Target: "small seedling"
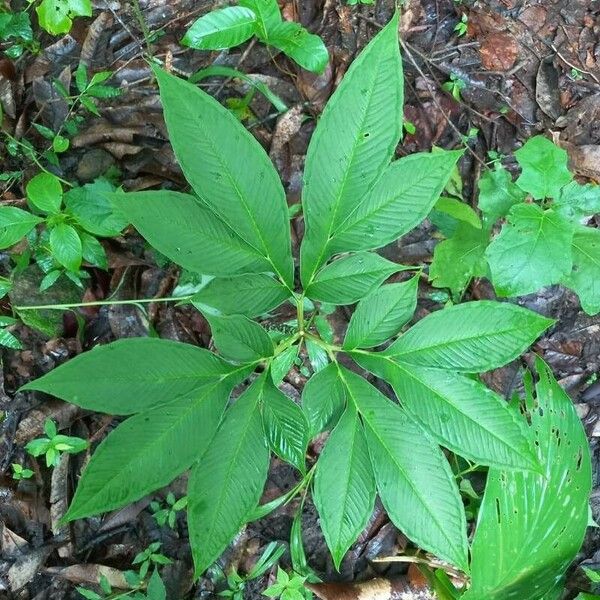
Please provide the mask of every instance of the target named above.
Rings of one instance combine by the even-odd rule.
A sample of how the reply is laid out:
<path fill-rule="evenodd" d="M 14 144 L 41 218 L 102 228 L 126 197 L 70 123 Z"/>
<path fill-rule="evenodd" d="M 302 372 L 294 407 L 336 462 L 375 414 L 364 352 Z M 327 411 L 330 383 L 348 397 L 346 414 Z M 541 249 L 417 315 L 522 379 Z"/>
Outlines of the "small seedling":
<path fill-rule="evenodd" d="M 172 563 L 172 560 L 157 551 L 161 548 L 161 542 L 155 542 L 151 544 L 144 550 L 136 555 L 133 561 L 134 565 L 139 564 L 139 575 L 141 579 L 145 579 L 151 566 L 162 565 L 167 565 Z"/>
<path fill-rule="evenodd" d="M 150 507 L 153 512 L 153 516 L 159 526 L 164 526 L 166 523 L 172 530 L 175 526 L 177 513 L 187 507 L 187 496 L 184 496 L 177 500 L 173 494 L 174 493 L 169 492 L 166 499 L 166 507 L 161 507 L 160 503 L 155 501 L 151 502 Z"/>
<path fill-rule="evenodd" d="M 80 595 L 88 600 L 118 600 L 126 598 L 130 600 L 167 600 L 166 589 L 164 584 L 157 569 L 154 569 L 147 583 L 141 578 L 139 574 L 133 571 L 125 571 L 124 576 L 127 583 L 132 589 L 125 591 L 114 591 L 110 582 L 105 575 L 100 575 L 99 581 L 100 593 L 83 587 L 76 588 Z"/>
<path fill-rule="evenodd" d="M 54 467 L 58 465 L 62 453 L 76 454 L 86 450 L 88 446 L 88 442 L 82 438 L 63 435 L 57 432 L 56 424 L 50 419 L 46 419 L 43 427 L 47 437 L 34 439 L 26 445 L 25 450 L 32 456 L 37 457 L 45 454 L 46 462 L 47 467 Z"/>
<path fill-rule="evenodd" d="M 583 80 L 583 73 L 579 70 L 576 68 L 571 68 L 570 73 L 570 77 L 574 80 L 576 81 Z"/>
<path fill-rule="evenodd" d="M 215 10 L 201 17 L 193 23 L 182 40 L 182 44 L 196 49 L 219 50 L 238 46 L 254 36 L 264 43 L 283 52 L 302 67 L 310 71 L 321 73 L 329 61 L 328 51 L 320 37 L 310 33 L 298 23 L 283 20 L 277 0 L 240 0 L 238 5 Z"/>
<path fill-rule="evenodd" d="M 263 594 L 269 598 L 284 600 L 306 600 L 307 592 L 304 586 L 306 578 L 295 573 L 289 574 L 278 566 L 277 579 L 275 583 L 264 590 Z"/>
<path fill-rule="evenodd" d="M 34 473 L 31 469 L 25 468 L 21 465 L 17 463 L 12 463 L 12 469 L 13 473 L 12 474 L 13 479 L 17 480 L 28 479 L 32 477 Z"/>
<path fill-rule="evenodd" d="M 453 29 L 457 33 L 457 37 L 461 37 L 467 34 L 468 28 L 468 17 L 467 13 L 463 13 L 460 20 Z"/>
<path fill-rule="evenodd" d="M 461 92 L 465 89 L 467 85 L 465 81 L 457 75 L 455 73 L 451 73 L 448 81 L 445 82 L 442 86 L 442 90 L 443 90 L 451 94 L 454 99 L 458 101 L 462 100 Z"/>

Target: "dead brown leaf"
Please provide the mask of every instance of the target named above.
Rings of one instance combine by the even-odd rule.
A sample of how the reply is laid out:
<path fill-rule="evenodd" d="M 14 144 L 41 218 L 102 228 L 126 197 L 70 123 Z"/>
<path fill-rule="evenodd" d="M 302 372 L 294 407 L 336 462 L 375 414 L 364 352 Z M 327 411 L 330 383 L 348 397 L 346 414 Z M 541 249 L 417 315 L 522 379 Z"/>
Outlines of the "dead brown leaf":
<path fill-rule="evenodd" d="M 480 52 L 482 63 L 485 69 L 492 71 L 507 71 L 511 69 L 517 60 L 519 52 L 519 48 L 517 42 L 511 34 L 499 32 L 497 33 L 492 33 L 486 36 L 481 43 Z"/>
<path fill-rule="evenodd" d="M 365 582 L 357 583 L 327 583 L 315 584 L 305 583 L 306 587 L 323 600 L 433 600 L 434 596 L 430 590 L 408 584 L 405 579 L 392 579 L 377 578 Z"/>

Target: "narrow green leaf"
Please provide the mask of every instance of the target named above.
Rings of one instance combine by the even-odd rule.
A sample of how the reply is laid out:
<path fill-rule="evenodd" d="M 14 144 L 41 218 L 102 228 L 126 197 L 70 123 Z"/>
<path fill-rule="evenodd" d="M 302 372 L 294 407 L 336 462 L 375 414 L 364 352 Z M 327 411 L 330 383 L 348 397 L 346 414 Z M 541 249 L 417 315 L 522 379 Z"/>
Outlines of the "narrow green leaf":
<path fill-rule="evenodd" d="M 162 191 L 147 191 L 123 194 L 114 194 L 113 199 L 114 205 L 153 247 L 176 263 L 191 271 L 212 275 L 232 275 L 242 273 L 256 273 L 267 271 L 272 268 L 269 262 L 258 252 L 244 241 L 226 224 L 193 196 L 176 192 Z"/>
<path fill-rule="evenodd" d="M 333 430 L 320 456 L 316 467 L 313 498 L 319 513 L 321 527 L 334 561 L 334 565 L 338 570 L 345 554 L 364 529 L 373 511 L 376 492 L 373 472 L 363 429 L 354 406 L 348 406 L 337 425 Z"/>
<path fill-rule="evenodd" d="M 279 385 L 292 367 L 298 354 L 299 349 L 299 345 L 293 345 L 279 354 L 273 359 L 270 370 L 273 382 L 275 385 Z"/>
<path fill-rule="evenodd" d="M 323 72 L 329 60 L 329 56 L 328 51 L 322 39 L 318 36 L 310 33 L 303 27 L 297 23 L 289 21 L 283 21 L 273 26 L 268 32 L 268 43 L 282 51 L 296 62 L 300 66 L 308 70 L 319 74 Z"/>
<path fill-rule="evenodd" d="M 370 43 L 349 68 L 342 82 L 327 105 L 309 145 L 304 176 L 303 206 L 307 232 L 302 242 L 301 261 L 301 276 L 306 288 L 317 271 L 332 254 L 327 247 L 332 234 L 362 200 L 389 163 L 401 135 L 403 91 L 403 79 L 397 32 L 398 20 L 397 15 Z"/>
<path fill-rule="evenodd" d="M 293 288 L 293 262 L 291 254 L 290 229 L 284 190 L 276 171 L 264 150 L 252 135 L 241 125 L 233 114 L 214 99 L 196 87 L 159 69 L 154 70 L 159 83 L 166 123 L 174 151 L 187 179 L 203 202 L 207 206 L 272 265 L 272 269 L 289 287 Z"/>
<path fill-rule="evenodd" d="M 568 156 L 566 151 L 554 144 L 543 136 L 539 135 L 531 138 L 520 149 L 515 152 L 515 157 L 523 170 L 516 182 L 519 187 L 532 195 L 535 199 L 554 198 L 559 196 L 561 188 L 572 180 L 573 176 L 568 169 Z"/>
<path fill-rule="evenodd" d="M 330 363 L 327 367 L 316 373 L 310 378 L 303 389 L 302 398 L 302 408 L 310 424 L 310 433 L 312 437 L 326 429 L 333 427 L 343 412 L 346 402 L 345 388 L 339 376 L 336 364 Z"/>
<path fill-rule="evenodd" d="M 473 373 L 484 372 L 504 365 L 521 355 L 554 321 L 512 304 L 489 301 L 476 301 L 453 306 L 430 314 L 415 325 L 385 351 L 384 355 L 409 364 Z"/>
<path fill-rule="evenodd" d="M 272 356 L 274 351 L 274 345 L 267 332 L 257 323 L 241 315 L 219 316 L 209 314 L 205 312 L 204 315 L 210 325 L 214 344 L 218 351 L 224 358 L 241 363 L 252 363 Z"/>
<path fill-rule="evenodd" d="M 249 514 L 258 504 L 266 478 L 269 464 L 269 453 L 262 427 L 260 412 L 258 407 L 263 395 L 267 374 L 265 373 L 244 392 L 227 412 L 223 423 L 207 450 L 191 473 L 188 489 L 188 509 L 189 531 L 196 576 L 200 576 L 219 556 L 246 521 Z"/>
<path fill-rule="evenodd" d="M 120 415 L 126 415 L 158 407 L 179 398 L 188 398 L 209 381 L 222 379 L 236 369 L 208 351 L 188 344 L 152 338 L 132 338 L 97 347 L 70 360 L 41 377 L 25 385 L 20 389 L 41 391 L 87 409 Z"/>
<path fill-rule="evenodd" d="M 394 273 L 409 268 L 392 262 L 374 253 L 368 252 L 362 252 L 338 259 L 321 269 L 306 291 L 306 296 L 314 300 L 340 305 L 350 304 L 358 301 L 374 290 L 385 280 Z"/>
<path fill-rule="evenodd" d="M 241 6 L 234 6 L 211 11 L 194 22 L 181 41 L 183 45 L 197 49 L 219 50 L 238 46 L 254 35 L 256 28 L 256 16 L 253 11 Z"/>
<path fill-rule="evenodd" d="M 456 453 L 476 463 L 510 469 L 539 470 L 539 465 L 520 419 L 516 417 L 502 398 L 478 381 L 452 371 L 409 365 L 374 356 L 356 356 L 356 360 L 363 366 L 389 382 L 402 405 L 437 442 Z"/>
<path fill-rule="evenodd" d="M 417 424 L 398 406 L 394 404 L 361 377 L 343 368 L 341 374 L 349 397 L 357 408 L 363 420 L 367 442 L 380 498 L 392 522 L 422 548 L 468 572 L 466 519 L 459 491 L 449 466 L 441 450 Z"/>
<path fill-rule="evenodd" d="M 256 16 L 256 33 L 261 40 L 267 43 L 271 30 L 277 26 L 282 20 L 281 12 L 278 5 L 277 0 L 239 0 L 240 6 L 246 7 L 254 12 Z"/>
<path fill-rule="evenodd" d="M 72 520 L 116 509 L 138 500 L 149 493 L 166 485 L 188 468 L 206 450 L 216 431 L 234 382 L 223 382 L 214 378 L 187 395 L 129 418 L 117 427 L 98 447 L 79 481 L 73 501 L 65 518 Z"/>
<path fill-rule="evenodd" d="M 262 405 L 264 429 L 269 444 L 273 452 L 283 460 L 293 465 L 301 472 L 305 472 L 305 456 L 309 440 L 308 422 L 301 408 L 274 386 L 271 380 L 264 382 Z"/>
<path fill-rule="evenodd" d="M 337 227 L 333 230 L 328 248 L 333 253 L 351 250 L 365 250 L 381 247 L 395 240 L 415 227 L 425 219 L 435 204 L 451 176 L 457 162 L 462 155 L 462 151 L 440 152 L 431 153 L 417 153 L 394 162 L 387 168 L 374 186 Z"/>
<path fill-rule="evenodd" d="M 440 197 L 433 208 L 448 215 L 459 221 L 466 223 L 477 229 L 481 229 L 482 225 L 481 221 L 477 213 L 465 202 L 457 198 L 451 197 Z"/>
<path fill-rule="evenodd" d="M 282 304 L 290 296 L 290 292 L 285 286 L 268 275 L 262 274 L 248 274 L 225 278 L 214 278 L 190 300 L 200 311 L 205 307 L 210 307 L 225 315 L 240 314 L 249 317 L 255 317 L 266 313 Z"/>
<path fill-rule="evenodd" d="M 0 206 L 0 249 L 5 249 L 15 244 L 31 231 L 38 223 L 42 222 L 42 218 L 16 207 Z"/>
<path fill-rule="evenodd" d="M 56 176 L 46 172 L 42 172 L 33 177 L 27 184 L 26 189 L 28 199 L 37 209 L 45 213 L 58 213 L 61 208 L 63 191 L 60 181 Z"/>
<path fill-rule="evenodd" d="M 351 350 L 355 348 L 367 348 L 377 346 L 397 334 L 403 326 L 410 320 L 416 308 L 419 276 L 415 276 L 407 282 L 385 285 L 376 290 L 361 301 L 358 305 L 350 320 L 343 346 L 345 350 Z"/>
<path fill-rule="evenodd" d="M 600 230 L 588 227 L 578 227 L 575 231 L 572 248 L 573 256 L 573 271 L 564 279 L 563 283 L 574 290 L 578 294 L 583 309 L 590 315 L 600 314 Z"/>
<path fill-rule="evenodd" d="M 536 399 L 529 408 L 530 429 L 539 460 L 543 467 L 543 474 L 490 470 L 472 548 L 472 586 L 464 596 L 465 600 L 537 600 L 559 597 L 555 588 L 581 547 L 587 527 L 589 494 L 591 490 L 591 464 L 587 437 L 571 400 L 557 383 L 548 367 L 538 358 L 536 368 L 540 379 L 536 387 Z"/>
<path fill-rule="evenodd" d="M 50 249 L 54 258 L 63 266 L 70 271 L 76 272 L 80 269 L 82 258 L 82 242 L 75 228 L 65 223 L 59 223 L 51 229 L 49 239 Z"/>
<path fill-rule="evenodd" d="M 535 204 L 516 204 L 511 210 L 508 216 L 508 222 L 497 237 L 492 241 L 486 252 L 494 286 L 501 296 L 513 296 L 531 293 L 545 286 L 557 283 L 572 271 L 572 254 L 571 247 L 573 236 L 573 226 L 568 220 L 551 210 L 543 210 Z"/>

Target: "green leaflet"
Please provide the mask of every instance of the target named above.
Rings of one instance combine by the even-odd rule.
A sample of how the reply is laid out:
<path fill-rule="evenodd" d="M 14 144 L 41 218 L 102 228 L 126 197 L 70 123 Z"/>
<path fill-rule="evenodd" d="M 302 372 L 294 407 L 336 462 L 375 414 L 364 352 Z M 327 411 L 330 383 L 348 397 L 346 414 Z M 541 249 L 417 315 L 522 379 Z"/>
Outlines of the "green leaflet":
<path fill-rule="evenodd" d="M 416 308 L 419 276 L 417 275 L 407 282 L 385 285 L 370 294 L 358 304 L 350 320 L 343 346 L 344 350 L 351 350 L 355 348 L 370 348 L 378 345 L 397 334 L 413 315 Z"/>
<path fill-rule="evenodd" d="M 106 270 L 108 269 L 108 259 L 104 248 L 100 242 L 93 236 L 81 231 L 78 233 L 81 240 L 82 248 L 82 254 L 83 260 L 94 266 L 97 266 Z"/>
<path fill-rule="evenodd" d="M 340 369 L 340 374 L 346 387 L 349 398 L 361 414 L 378 491 L 383 504 L 392 522 L 421 547 L 468 572 L 466 522 L 463 506 L 454 477 L 442 452 L 423 430 L 398 406 L 394 404 L 361 377 L 345 369 Z"/>
<path fill-rule="evenodd" d="M 350 304 L 363 298 L 380 285 L 383 281 L 396 272 L 410 268 L 391 262 L 375 253 L 361 252 L 338 259 L 321 269 L 306 291 L 306 296 L 312 299 L 339 305 Z"/>
<path fill-rule="evenodd" d="M 42 172 L 32 178 L 28 183 L 26 187 L 27 196 L 30 202 L 39 210 L 46 213 L 55 213 L 59 212 L 62 202 L 63 189 L 60 181 L 56 176 L 46 172 Z"/>
<path fill-rule="evenodd" d="M 222 424 L 207 450 L 192 471 L 188 488 L 188 509 L 189 531 L 196 576 L 200 575 L 216 560 L 245 522 L 251 511 L 256 508 L 266 479 L 269 463 L 269 451 L 265 441 L 259 408 L 264 392 L 268 374 L 264 372 L 238 399 L 228 411 Z"/>
<path fill-rule="evenodd" d="M 533 136 L 514 154 L 523 171 L 516 182 L 519 187 L 532 195 L 535 199 L 554 198 L 559 196 L 561 188 L 572 180 L 573 176 L 568 169 L 568 156 L 566 151 L 560 148 L 543 136 Z"/>
<path fill-rule="evenodd" d="M 572 264 L 571 244 L 573 237 L 573 225 L 567 220 L 551 210 L 543 210 L 535 204 L 520 204 L 513 206 L 508 216 L 508 224 L 504 226 L 501 232 L 491 243 L 486 252 L 494 286 L 501 296 L 513 296 L 531 293 L 547 285 L 557 283 L 571 272 Z"/>
<path fill-rule="evenodd" d="M 282 304 L 290 295 L 289 290 L 282 284 L 266 274 L 248 274 L 225 278 L 215 278 L 192 297 L 191 301 L 200 311 L 208 308 L 227 315 L 238 314 L 250 317 L 255 317 L 266 313 Z"/>
<path fill-rule="evenodd" d="M 534 340 L 554 322 L 531 311 L 511 304 L 488 301 L 476 301 L 454 306 L 430 314 L 415 325 L 382 353 L 395 360 L 415 365 L 473 373 L 484 372 L 501 366 L 516 358 L 534 342 Z"/>
<path fill-rule="evenodd" d="M 575 231 L 572 244 L 573 262 L 573 271 L 563 280 L 564 284 L 571 288 L 578 294 L 583 309 L 590 315 L 594 315 L 600 313 L 600 230 L 587 227 L 578 227 Z"/>
<path fill-rule="evenodd" d="M 228 225 L 248 244 L 254 248 L 272 265 L 271 269 L 291 288 L 293 287 L 293 263 L 291 254 L 290 229 L 284 191 L 276 171 L 262 147 L 226 108 L 198 88 L 159 69 L 154 70 L 159 83 L 165 118 L 173 149 L 187 179 L 204 204 L 217 216 Z"/>
<path fill-rule="evenodd" d="M 338 369 L 336 363 L 331 363 L 320 371 L 316 372 L 307 382 L 302 392 L 302 408 L 307 417 L 310 427 L 310 437 L 334 426 L 344 409 L 346 398 L 345 388 L 338 374 Z"/>
<path fill-rule="evenodd" d="M 264 429 L 269 444 L 274 453 L 278 455 L 281 459 L 290 463 L 303 473 L 305 472 L 305 456 L 309 440 L 308 422 L 304 414 L 299 406 L 275 387 L 269 377 L 264 383 L 262 404 Z"/>
<path fill-rule="evenodd" d="M 208 351 L 188 344 L 151 338 L 132 338 L 97 347 L 72 359 L 42 377 L 23 386 L 21 390 L 35 390 L 50 394 L 79 406 L 112 414 L 125 415 L 152 409 L 181 398 L 189 398 L 208 382 L 221 379 L 232 373 L 236 369 Z"/>
<path fill-rule="evenodd" d="M 0 249 L 7 248 L 15 244 L 31 231 L 38 223 L 42 222 L 42 218 L 16 207 L 0 206 Z"/>
<path fill-rule="evenodd" d="M 394 162 L 386 169 L 373 187 L 333 229 L 328 247 L 331 253 L 353 250 L 364 250 L 382 247 L 408 232 L 422 222 L 430 212 L 450 178 L 458 160 L 462 155 L 462 151 L 441 151 L 430 154 L 417 153 Z"/>
<path fill-rule="evenodd" d="M 524 201 L 526 197 L 526 192 L 517 186 L 512 180 L 511 174 L 498 163 L 494 170 L 487 170 L 481 177 L 479 184 L 479 194 L 478 205 L 484 216 L 488 227 L 491 227 L 498 219 L 503 218 L 507 215 L 513 205 Z"/>
<path fill-rule="evenodd" d="M 267 33 L 268 38 L 265 40 L 271 45 L 281 50 L 303 68 L 316 73 L 322 73 L 327 65 L 329 59 L 329 55 L 326 46 L 320 37 L 310 33 L 303 27 L 297 23 L 289 21 L 281 21 L 280 23 L 273 25 Z"/>
<path fill-rule="evenodd" d="M 314 501 L 319 513 L 321 527 L 334 561 L 335 567 L 339 570 L 340 564 L 345 554 L 366 526 L 373 511 L 376 493 L 374 477 L 364 432 L 355 407 L 350 404 L 329 437 L 324 449 L 319 457 L 314 478 Z"/>
<path fill-rule="evenodd" d="M 587 439 L 571 400 L 560 387 L 543 361 L 538 358 L 536 368 L 540 380 L 536 387 L 536 399 L 529 398 L 528 410 L 531 421 L 531 436 L 536 442 L 536 450 L 545 475 L 491 469 L 472 546 L 472 587 L 463 597 L 467 600 L 541 600 L 552 590 L 580 549 L 587 526 L 589 494 L 591 490 L 591 466 Z"/>
<path fill-rule="evenodd" d="M 36 10 L 40 24 L 45 30 L 54 35 L 58 35 L 68 33 L 71 29 L 73 17 L 79 16 L 92 17 L 92 6 L 90 0 L 42 0 Z"/>
<path fill-rule="evenodd" d="M 225 315 L 221 316 L 213 315 L 203 312 L 210 325 L 214 344 L 221 355 L 226 359 L 241 363 L 253 363 L 272 356 L 274 351 L 274 345 L 267 332 L 257 323 L 241 315 Z"/>
<path fill-rule="evenodd" d="M 258 273 L 267 271 L 272 268 L 268 260 L 241 238 L 216 215 L 193 196 L 176 192 L 164 191 L 147 191 L 113 195 L 113 202 L 119 213 L 125 216 L 151 245 L 174 262 L 191 271 L 211 275 L 232 275 L 242 273 Z"/>
<path fill-rule="evenodd" d="M 392 20 L 370 43 L 349 68 L 343 80 L 325 108 L 308 148 L 304 178 L 303 203 L 306 231 L 301 250 L 301 276 L 304 286 L 310 285 L 317 270 L 331 255 L 327 247 L 331 235 L 361 201 L 389 163 L 400 138 L 403 94 L 401 62 L 397 36 L 398 18 L 397 14 Z"/>
<path fill-rule="evenodd" d="M 186 396 L 171 401 L 165 405 L 148 410 L 129 418 L 110 433 L 95 451 L 78 484 L 74 498 L 65 519 L 72 520 L 112 510 L 138 500 L 149 493 L 166 485 L 191 466 L 206 449 L 213 438 L 235 381 L 213 379 Z"/>
<path fill-rule="evenodd" d="M 434 369 L 392 361 L 383 357 L 355 355 L 357 362 L 390 383 L 402 405 L 438 443 L 476 463 L 513 469 L 538 470 L 539 466 L 521 422 L 513 413 L 503 399 L 478 381 L 448 370 Z"/>
<path fill-rule="evenodd" d="M 237 46 L 249 39 L 256 31 L 256 16 L 253 11 L 241 6 L 237 6 L 214 10 L 201 17 L 194 22 L 181 41 L 183 45 L 198 49 L 209 49 L 218 50 Z"/>
<path fill-rule="evenodd" d="M 459 297 L 466 288 L 473 277 L 478 276 L 484 276 L 487 272 L 487 266 L 484 256 L 488 243 L 488 232 L 484 229 L 478 229 L 466 223 L 459 223 L 452 237 L 437 244 L 434 250 L 434 255 L 429 272 L 429 276 L 434 286 L 440 288 L 448 288 L 454 297 Z"/>
<path fill-rule="evenodd" d="M 64 267 L 70 271 L 78 272 L 82 259 L 82 242 L 75 228 L 65 223 L 59 223 L 50 230 L 49 241 L 52 254 L 55 259 Z"/>

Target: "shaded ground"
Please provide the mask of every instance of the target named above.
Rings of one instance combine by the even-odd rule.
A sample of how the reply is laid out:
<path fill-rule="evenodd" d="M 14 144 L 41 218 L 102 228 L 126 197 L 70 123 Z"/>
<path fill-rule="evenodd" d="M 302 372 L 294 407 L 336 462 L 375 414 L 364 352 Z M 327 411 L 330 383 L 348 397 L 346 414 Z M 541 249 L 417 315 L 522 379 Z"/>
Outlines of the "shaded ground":
<path fill-rule="evenodd" d="M 475 185 L 489 149 L 508 154 L 535 132 L 548 132 L 568 149 L 575 173 L 600 181 L 600 65 L 600 0 L 483 0 L 478 2 L 445 0 L 406 0 L 401 23 L 406 83 L 406 118 L 416 126 L 417 134 L 406 136 L 401 155 L 437 146 L 456 148 L 474 127 L 463 166 L 466 199 L 475 204 Z M 27 458 L 35 477 L 19 483 L 10 478 L 10 463 L 25 461 L 24 444 L 40 434 L 47 415 L 74 434 L 98 442 L 117 422 L 38 395 L 17 392 L 18 386 L 96 344 L 156 331 L 162 337 L 209 346 L 209 327 L 195 310 L 155 304 L 145 313 L 133 307 L 85 309 L 81 328 L 69 312 L 62 317 L 61 336 L 48 339 L 22 326 L 18 331 L 26 349 L 19 352 L 4 350 L 0 408 L 6 413 L 0 440 L 0 599 L 78 599 L 75 584 L 97 582 L 96 564 L 126 570 L 137 552 L 157 540 L 174 563 L 163 570 L 170 598 L 215 598 L 214 586 L 207 577 L 194 586 L 184 517 L 180 515 L 174 530 L 156 525 L 146 499 L 106 517 L 76 522 L 68 528 L 57 526 L 86 456 L 66 457 L 54 472 Z M 0 57 L 0 95 L 5 109 L 4 129 L 16 137 L 37 135 L 30 129 L 33 119 L 50 127 L 62 121 L 68 109 L 51 86 L 54 77 L 66 82 L 81 60 L 93 71 L 108 69 L 116 71 L 111 83 L 125 91 L 120 97 L 103 103 L 100 118 L 89 118 L 62 161 L 65 177 L 87 182 L 116 166 L 125 189 L 140 190 L 161 186 L 181 191 L 186 185 L 168 144 L 156 87 L 142 54 L 148 51 L 141 26 L 128 2 L 97 2 L 93 19 L 77 19 L 71 34 L 59 39 L 41 36 L 42 52 L 13 61 Z M 231 65 L 266 82 L 292 109 L 279 117 L 259 94 L 253 99 L 251 130 L 268 150 L 286 186 L 289 204 L 299 201 L 303 159 L 315 122 L 300 115 L 317 116 L 354 56 L 392 15 L 393 1 L 378 0 L 374 6 L 347 7 L 340 1 L 283 1 L 284 16 L 298 20 L 323 37 L 332 55 L 329 68 L 319 77 L 296 68 L 281 55 L 272 60 L 264 46 L 248 44 L 227 54 L 185 50 L 178 42 L 191 20 L 213 8 L 213 1 L 139 1 L 148 30 L 162 33 L 151 46 L 152 53 L 185 76 L 211 64 Z M 555 286 L 522 299 L 522 304 L 559 321 L 536 346 L 574 400 L 589 434 L 594 468 L 593 512 L 600 519 L 599 459 L 600 369 L 600 317 L 585 316 L 572 292 Z M 176 269 L 157 267 L 153 255 L 133 233 L 107 242 L 111 272 L 94 271 L 83 300 L 105 299 L 118 289 L 118 298 L 169 296 L 179 281 Z M 310 565 L 328 580 L 366 578 L 377 573 L 392 574 L 400 569 L 371 564 L 370 558 L 393 555 L 406 544 L 379 507 L 367 530 L 344 562 L 341 575 L 335 573 L 326 551 L 312 506 L 307 504 L 303 526 L 305 546 Z M 246 528 L 223 558 L 223 566 L 247 570 L 270 540 L 288 543 L 295 504 L 291 505 Z M 438 237 L 428 223 L 383 251 L 388 257 L 405 264 L 429 261 Z M 291 469 L 274 461 L 264 499 L 269 500 L 288 490 L 295 480 Z M 219 78 L 202 86 L 221 100 L 243 96 L 248 86 Z M 487 375 L 488 384 L 508 397 L 514 389 L 517 364 Z M 578 561 L 600 568 L 600 533 L 591 528 Z M 440 89 L 453 73 L 467 82 L 459 102 Z M 423 280 L 416 319 L 438 307 Z M 34 303 L 37 283 L 34 274 L 16 293 L 23 303 Z M 22 205 L 23 190 L 15 184 L 2 192 L 3 203 Z M 467 298 L 494 298 L 490 285 L 475 281 Z M 331 317 L 338 336 L 342 337 L 349 315 L 341 310 Z M 298 395 L 305 379 L 297 372 L 287 383 L 291 396 Z M 268 581 L 264 578 L 248 589 L 246 598 L 258 598 Z M 179 498 L 186 492 L 183 477 L 168 488 Z M 458 38 L 453 28 L 467 14 L 467 34 Z M 0 146 L 3 171 L 18 168 Z M 581 571 L 574 569 L 569 582 L 573 589 L 582 581 Z M 295 220 L 296 241 L 302 236 L 302 221 Z M 311 450 L 314 458 L 320 450 L 317 443 Z M 58 290 L 68 298 L 74 291 Z"/>

